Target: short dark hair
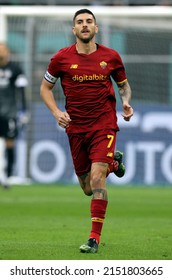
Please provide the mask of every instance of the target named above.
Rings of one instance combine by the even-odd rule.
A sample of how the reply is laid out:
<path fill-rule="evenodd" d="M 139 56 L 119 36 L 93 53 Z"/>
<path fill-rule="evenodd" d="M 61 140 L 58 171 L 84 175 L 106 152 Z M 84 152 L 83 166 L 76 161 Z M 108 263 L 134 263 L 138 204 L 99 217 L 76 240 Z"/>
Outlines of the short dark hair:
<path fill-rule="evenodd" d="M 88 9 L 81 9 L 77 11 L 74 15 L 73 20 L 73 24 L 75 22 L 75 18 L 80 14 L 82 14 L 87 13 L 92 15 L 96 23 L 96 18 L 94 14 Z"/>

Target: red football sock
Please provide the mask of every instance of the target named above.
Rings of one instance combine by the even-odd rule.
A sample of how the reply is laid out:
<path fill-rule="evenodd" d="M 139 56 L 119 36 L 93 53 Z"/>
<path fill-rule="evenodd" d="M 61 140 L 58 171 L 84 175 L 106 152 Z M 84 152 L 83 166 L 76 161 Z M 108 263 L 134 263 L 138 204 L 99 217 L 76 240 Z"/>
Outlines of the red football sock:
<path fill-rule="evenodd" d="M 108 173 L 111 173 L 118 170 L 119 165 L 118 161 L 114 160 L 109 164 L 107 172 L 106 177 L 110 174 Z"/>
<path fill-rule="evenodd" d="M 89 238 L 95 238 L 99 244 L 100 240 L 100 237 L 104 220 L 107 206 L 108 202 L 109 201 L 98 199 L 92 199 L 91 202 L 91 207 L 90 207 L 92 223 L 92 230 L 91 230 Z"/>

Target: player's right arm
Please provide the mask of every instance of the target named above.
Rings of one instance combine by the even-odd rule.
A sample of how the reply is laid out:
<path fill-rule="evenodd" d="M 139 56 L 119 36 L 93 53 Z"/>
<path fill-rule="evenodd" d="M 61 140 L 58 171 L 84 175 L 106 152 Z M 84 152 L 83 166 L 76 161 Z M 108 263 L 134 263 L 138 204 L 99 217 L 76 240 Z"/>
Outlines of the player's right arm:
<path fill-rule="evenodd" d="M 63 112 L 59 109 L 57 105 L 54 97 L 53 90 L 54 84 L 47 81 L 48 80 L 43 79 L 42 84 L 41 82 L 40 93 L 41 97 L 46 105 L 52 113 L 53 115 L 56 119 L 60 127 L 66 128 L 71 120 L 69 115 L 67 112 Z"/>

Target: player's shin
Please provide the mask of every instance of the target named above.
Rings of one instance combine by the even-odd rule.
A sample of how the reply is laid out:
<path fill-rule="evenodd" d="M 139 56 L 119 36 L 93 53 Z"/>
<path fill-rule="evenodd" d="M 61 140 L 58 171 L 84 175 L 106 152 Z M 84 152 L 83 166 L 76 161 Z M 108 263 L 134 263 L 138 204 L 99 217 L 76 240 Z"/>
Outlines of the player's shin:
<path fill-rule="evenodd" d="M 95 238 L 98 244 L 99 244 L 100 240 L 100 238 L 104 221 L 106 212 L 106 208 L 107 208 L 108 201 L 103 199 L 92 199 L 91 202 L 90 208 L 92 224 L 92 228 L 90 233 L 89 238 Z"/>

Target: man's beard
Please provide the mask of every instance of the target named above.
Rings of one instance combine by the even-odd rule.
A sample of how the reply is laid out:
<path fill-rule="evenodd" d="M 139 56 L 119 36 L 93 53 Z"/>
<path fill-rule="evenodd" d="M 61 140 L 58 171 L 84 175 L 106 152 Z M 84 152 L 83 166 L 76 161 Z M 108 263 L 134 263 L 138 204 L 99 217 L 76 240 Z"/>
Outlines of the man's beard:
<path fill-rule="evenodd" d="M 86 44 L 90 42 L 94 36 L 94 35 L 93 33 L 90 37 L 86 38 L 82 38 L 79 36 L 77 36 L 82 42 Z"/>
<path fill-rule="evenodd" d="M 83 43 L 89 43 L 91 39 L 92 38 L 84 38 L 80 39 Z"/>

